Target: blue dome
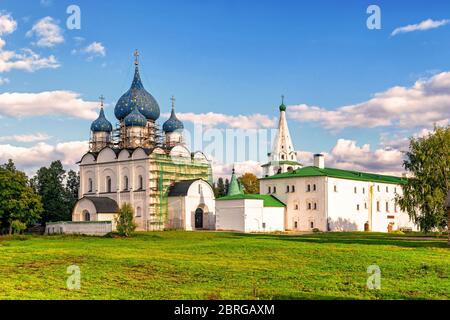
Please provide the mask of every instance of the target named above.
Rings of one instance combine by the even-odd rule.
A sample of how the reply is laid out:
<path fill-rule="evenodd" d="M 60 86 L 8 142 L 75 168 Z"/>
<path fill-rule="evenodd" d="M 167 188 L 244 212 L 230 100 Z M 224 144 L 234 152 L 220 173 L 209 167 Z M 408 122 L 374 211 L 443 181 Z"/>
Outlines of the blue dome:
<path fill-rule="evenodd" d="M 103 108 L 102 109 L 101 107 L 99 116 L 91 125 L 91 131 L 94 132 L 112 132 L 112 124 L 106 119 Z"/>
<path fill-rule="evenodd" d="M 177 130 L 181 130 L 184 129 L 184 126 L 182 122 L 176 117 L 175 112 L 173 107 L 170 118 L 163 124 L 163 131 L 167 133 L 173 132 Z"/>
<path fill-rule="evenodd" d="M 147 119 L 154 121 L 158 119 L 160 115 L 160 111 L 158 103 L 152 95 L 146 91 L 141 81 L 138 66 L 136 65 L 134 77 L 131 87 L 118 101 L 115 107 L 115 115 L 118 120 L 123 120 L 133 109 L 138 108 L 140 113 Z"/>
<path fill-rule="evenodd" d="M 126 127 L 134 127 L 132 126 L 139 127 L 145 127 L 147 122 L 147 119 L 140 112 L 137 108 L 133 108 L 133 110 L 125 117 L 124 122 Z"/>

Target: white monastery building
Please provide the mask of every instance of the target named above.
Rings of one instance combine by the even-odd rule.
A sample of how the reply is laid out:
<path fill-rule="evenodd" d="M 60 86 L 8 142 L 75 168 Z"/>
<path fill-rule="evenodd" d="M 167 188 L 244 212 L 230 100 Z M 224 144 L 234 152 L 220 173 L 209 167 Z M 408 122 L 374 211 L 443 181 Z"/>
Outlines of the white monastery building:
<path fill-rule="evenodd" d="M 201 151 L 191 152 L 184 143 L 183 124 L 176 116 L 173 97 L 171 115 L 160 130 L 157 121 L 160 115 L 159 105 L 153 96 L 144 89 L 139 72 L 139 53 L 135 51 L 135 74 L 130 89 L 121 96 L 113 110 L 118 121 L 115 127 L 106 119 L 103 108 L 103 97 L 99 116 L 91 125 L 90 149 L 80 160 L 80 182 L 79 199 L 73 210 L 71 222 L 48 224 L 46 232 L 102 234 L 115 230 L 115 221 L 120 208 L 125 202 L 132 205 L 135 215 L 134 219 L 140 231 L 172 229 L 191 230 L 224 230 L 244 232 L 311 231 L 370 231 L 385 232 L 402 229 L 417 229 L 406 214 L 396 204 L 396 196 L 402 194 L 402 185 L 406 182 L 404 178 L 325 167 L 324 155 L 315 154 L 313 166 L 304 167 L 298 161 L 287 123 L 284 97 L 279 108 L 280 114 L 277 134 L 267 163 L 262 165 L 264 174 L 260 181 L 260 194 L 246 194 L 240 185 L 233 170 L 227 196 L 215 200 L 212 184 L 212 172 L 210 162 Z"/>

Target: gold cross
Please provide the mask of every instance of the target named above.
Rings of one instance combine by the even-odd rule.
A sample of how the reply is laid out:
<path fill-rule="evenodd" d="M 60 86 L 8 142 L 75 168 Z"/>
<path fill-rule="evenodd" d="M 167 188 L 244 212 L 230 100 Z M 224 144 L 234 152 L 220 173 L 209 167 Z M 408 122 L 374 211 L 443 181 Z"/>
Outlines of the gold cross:
<path fill-rule="evenodd" d="M 102 94 L 99 98 L 101 103 L 102 108 L 103 107 L 105 98 Z"/>
<path fill-rule="evenodd" d="M 139 55 L 140 55 L 138 50 L 136 49 L 134 53 L 135 60 L 135 64 L 136 66 L 139 65 Z"/>
<path fill-rule="evenodd" d="M 174 109 L 175 99 L 173 95 L 172 95 L 171 99 L 170 99 L 172 103 L 172 109 Z"/>

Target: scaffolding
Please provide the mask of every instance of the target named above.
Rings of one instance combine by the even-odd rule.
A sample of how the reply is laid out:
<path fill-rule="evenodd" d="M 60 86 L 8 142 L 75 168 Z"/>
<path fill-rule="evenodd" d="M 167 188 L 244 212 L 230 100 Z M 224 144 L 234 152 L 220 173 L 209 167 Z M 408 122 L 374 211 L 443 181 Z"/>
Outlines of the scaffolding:
<path fill-rule="evenodd" d="M 150 188 L 149 211 L 149 219 L 147 225 L 147 230 L 161 230 L 168 226 L 168 196 L 169 188 L 176 182 L 185 180 L 202 179 L 212 183 L 212 171 L 210 163 L 206 161 L 201 162 L 191 158 L 172 157 L 167 154 L 157 154 L 155 153 L 150 156 Z"/>

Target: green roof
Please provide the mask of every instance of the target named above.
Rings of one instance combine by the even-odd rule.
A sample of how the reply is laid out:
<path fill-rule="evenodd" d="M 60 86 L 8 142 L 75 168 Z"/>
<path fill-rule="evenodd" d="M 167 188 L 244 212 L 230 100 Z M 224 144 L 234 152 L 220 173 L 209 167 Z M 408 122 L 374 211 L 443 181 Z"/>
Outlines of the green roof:
<path fill-rule="evenodd" d="M 239 200 L 243 199 L 254 200 L 263 200 L 264 202 L 264 207 L 285 207 L 285 204 L 272 195 L 250 194 L 235 194 L 237 195 L 226 196 L 216 199 L 217 201 L 228 200 Z"/>
<path fill-rule="evenodd" d="M 369 173 L 331 168 L 327 168 L 321 169 L 314 166 L 310 166 L 291 171 L 293 172 L 282 173 L 260 179 L 262 180 L 281 179 L 285 178 L 306 177 L 326 176 L 335 178 L 355 180 L 394 184 L 405 184 L 408 179 L 399 177 Z"/>
<path fill-rule="evenodd" d="M 231 178 L 228 189 L 227 196 L 231 196 L 241 194 L 243 193 L 240 185 L 235 174 L 235 170 L 233 169 Z"/>

